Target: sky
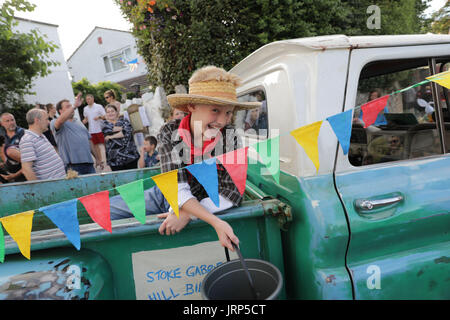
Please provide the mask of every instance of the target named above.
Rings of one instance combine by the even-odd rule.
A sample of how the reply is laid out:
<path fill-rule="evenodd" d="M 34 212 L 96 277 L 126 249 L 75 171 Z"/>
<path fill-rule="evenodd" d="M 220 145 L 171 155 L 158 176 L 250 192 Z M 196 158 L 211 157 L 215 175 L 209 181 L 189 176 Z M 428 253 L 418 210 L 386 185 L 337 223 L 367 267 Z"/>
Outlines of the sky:
<path fill-rule="evenodd" d="M 27 0 L 31 3 L 37 5 L 33 12 L 17 12 L 15 16 L 47 23 L 58 25 L 58 32 L 61 45 L 66 61 L 71 55 L 96 26 L 121 30 L 130 31 L 132 26 L 122 15 L 120 10 L 113 0 Z M 5 0 L 0 0 L 1 5 Z"/>
<path fill-rule="evenodd" d="M 113 0 L 27 0 L 36 5 L 35 11 L 27 13 L 19 12 L 15 15 L 19 17 L 58 25 L 58 32 L 64 56 L 67 60 L 74 51 L 96 26 L 121 30 L 130 31 L 132 26 L 122 15 L 119 8 Z M 447 0 L 432 0 L 430 3 L 430 8 L 424 13 L 429 15 L 439 9 L 445 4 Z M 6 0 L 0 0 L 0 5 L 5 1 Z"/>

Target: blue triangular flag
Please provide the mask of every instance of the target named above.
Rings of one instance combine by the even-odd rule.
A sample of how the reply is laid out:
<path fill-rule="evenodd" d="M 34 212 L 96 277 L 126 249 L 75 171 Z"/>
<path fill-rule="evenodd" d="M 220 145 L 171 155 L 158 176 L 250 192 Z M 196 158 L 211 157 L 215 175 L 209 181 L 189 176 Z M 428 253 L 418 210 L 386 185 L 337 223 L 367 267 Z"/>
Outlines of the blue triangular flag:
<path fill-rule="evenodd" d="M 326 119 L 330 124 L 336 136 L 340 143 L 344 153 L 344 155 L 348 153 L 350 144 L 351 131 L 352 127 L 352 109 L 345 112 L 337 114 Z"/>
<path fill-rule="evenodd" d="M 80 238 L 79 223 L 77 217 L 77 199 L 73 199 L 65 202 L 59 203 L 38 209 L 45 214 L 66 236 L 71 243 L 80 251 Z"/>
<path fill-rule="evenodd" d="M 218 189 L 218 178 L 217 171 L 216 158 L 212 158 L 204 161 L 200 163 L 198 163 L 185 167 L 198 181 L 202 185 L 212 201 L 218 208 L 220 205 Z"/>

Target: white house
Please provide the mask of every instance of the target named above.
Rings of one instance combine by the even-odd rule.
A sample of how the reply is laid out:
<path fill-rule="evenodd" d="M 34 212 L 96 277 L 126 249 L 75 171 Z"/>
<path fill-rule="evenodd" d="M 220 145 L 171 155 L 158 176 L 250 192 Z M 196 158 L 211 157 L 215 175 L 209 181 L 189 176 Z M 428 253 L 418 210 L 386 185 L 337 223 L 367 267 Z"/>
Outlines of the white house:
<path fill-rule="evenodd" d="M 137 81 L 141 86 L 141 90 L 147 85 L 146 80 L 147 68 L 143 59 L 137 52 L 136 42 L 133 36 L 130 32 L 99 27 L 97 26 L 93 30 L 72 54 L 67 61 L 73 81 L 79 81 L 84 77 L 94 84 L 103 81 L 109 81 L 118 83 L 126 87 L 127 91 L 133 91 L 130 86 Z"/>
<path fill-rule="evenodd" d="M 14 31 L 18 31 L 22 33 L 29 33 L 32 29 L 37 29 L 46 41 L 51 41 L 56 44 L 59 48 L 52 53 L 49 54 L 49 59 L 55 61 L 59 62 L 59 66 L 54 66 L 50 67 L 51 73 L 45 77 L 37 77 L 33 79 L 32 90 L 36 95 L 27 95 L 24 97 L 26 102 L 32 104 L 39 103 L 44 104 L 51 103 L 55 104 L 62 99 L 67 99 L 70 101 L 74 101 L 74 96 L 69 75 L 69 70 L 62 51 L 58 33 L 58 25 L 51 24 L 32 20 L 15 17 L 18 22 L 18 26 L 14 27 Z"/>

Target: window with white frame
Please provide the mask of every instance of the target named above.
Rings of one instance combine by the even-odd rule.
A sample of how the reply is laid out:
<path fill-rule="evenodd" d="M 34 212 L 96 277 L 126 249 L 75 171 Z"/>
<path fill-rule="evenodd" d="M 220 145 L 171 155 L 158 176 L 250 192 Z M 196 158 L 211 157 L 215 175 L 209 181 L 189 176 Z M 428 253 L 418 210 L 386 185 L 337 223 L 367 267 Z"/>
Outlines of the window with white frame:
<path fill-rule="evenodd" d="M 121 70 L 127 68 L 127 66 L 126 62 L 132 60 L 131 53 L 131 48 L 126 48 L 122 50 L 112 53 L 103 57 L 103 60 L 105 68 L 106 73 L 109 73 Z"/>

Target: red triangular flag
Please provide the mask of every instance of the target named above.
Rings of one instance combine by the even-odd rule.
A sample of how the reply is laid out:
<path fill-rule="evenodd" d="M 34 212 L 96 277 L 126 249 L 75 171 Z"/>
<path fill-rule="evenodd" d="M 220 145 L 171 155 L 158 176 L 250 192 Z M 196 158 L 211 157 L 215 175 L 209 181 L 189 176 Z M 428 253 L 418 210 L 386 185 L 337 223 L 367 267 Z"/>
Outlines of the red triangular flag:
<path fill-rule="evenodd" d="M 239 191 L 242 196 L 245 191 L 246 181 L 247 177 L 248 159 L 247 160 L 248 147 L 238 149 L 216 157 L 222 164 L 229 174 Z"/>
<path fill-rule="evenodd" d="M 368 102 L 360 107 L 363 113 L 363 115 L 362 119 L 365 125 L 364 128 L 366 128 L 371 125 L 375 122 L 379 112 L 384 109 L 390 96 L 391 95 L 386 95 L 384 96 Z"/>
<path fill-rule="evenodd" d="M 110 216 L 109 190 L 108 190 L 100 192 L 79 198 L 78 199 L 84 206 L 92 219 L 103 228 L 111 233 L 112 231 Z"/>

